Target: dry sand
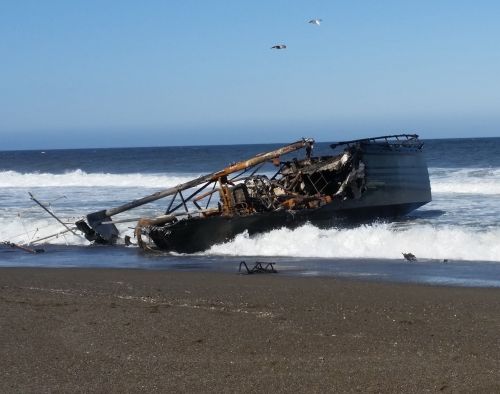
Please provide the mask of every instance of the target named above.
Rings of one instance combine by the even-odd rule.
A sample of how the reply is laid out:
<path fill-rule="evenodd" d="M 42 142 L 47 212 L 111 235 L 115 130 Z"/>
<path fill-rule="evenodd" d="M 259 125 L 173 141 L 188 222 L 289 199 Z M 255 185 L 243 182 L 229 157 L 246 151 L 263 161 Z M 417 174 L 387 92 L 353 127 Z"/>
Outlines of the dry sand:
<path fill-rule="evenodd" d="M 0 269 L 0 392 L 309 392 L 500 392 L 500 289 L 450 288 L 338 280 L 331 278 L 298 278 L 273 275 L 243 275 L 215 273 L 128 270 L 60 269 Z"/>

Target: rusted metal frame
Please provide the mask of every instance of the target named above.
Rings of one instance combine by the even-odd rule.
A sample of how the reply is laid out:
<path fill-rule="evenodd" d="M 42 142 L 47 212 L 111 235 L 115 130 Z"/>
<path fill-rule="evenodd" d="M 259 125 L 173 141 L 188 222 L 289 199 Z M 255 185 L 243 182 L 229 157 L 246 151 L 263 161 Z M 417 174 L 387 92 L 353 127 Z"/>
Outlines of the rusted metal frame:
<path fill-rule="evenodd" d="M 239 177 L 246 173 L 249 169 L 250 168 L 247 168 L 245 169 L 233 177 L 229 179 L 229 183 L 230 182 L 237 180 L 238 180 Z"/>
<path fill-rule="evenodd" d="M 196 202 L 202 199 L 211 195 L 216 192 L 218 191 L 214 189 L 216 188 L 214 187 L 210 191 L 206 192 L 192 200 L 195 201 L 197 201 Z M 215 184 L 213 185 L 215 186 Z"/>
<path fill-rule="evenodd" d="M 255 174 L 265 163 L 261 163 L 263 164 L 258 165 L 248 176 L 242 177 L 241 176 L 248 172 L 251 167 L 244 170 L 234 177 L 228 180 L 229 185 L 230 184 L 234 182 L 232 181 L 244 181 L 254 176 Z M 209 199 L 209 201 L 208 204 L 210 201 Z"/>
<path fill-rule="evenodd" d="M 212 193 L 211 193 L 209 198 L 205 207 L 205 209 L 208 209 L 208 207 L 211 201 L 213 195 L 216 190 L 215 189 L 217 185 L 217 184 L 215 181 L 212 189 Z"/>
<path fill-rule="evenodd" d="M 169 214 L 171 212 L 171 208 L 175 199 L 177 196 L 178 192 L 176 192 L 173 196 L 171 200 L 167 209 L 166 214 Z"/>
<path fill-rule="evenodd" d="M 300 172 L 296 174 L 291 181 L 291 182 L 288 188 L 291 190 L 293 190 L 301 178 L 301 174 L 302 175 Z"/>
<path fill-rule="evenodd" d="M 313 182 L 308 174 L 306 174 L 307 178 L 309 181 L 311 183 L 318 194 L 322 194 L 321 193 L 316 186 L 314 182 Z"/>
<path fill-rule="evenodd" d="M 318 193 L 321 194 L 322 192 L 328 184 L 328 182 L 322 174 L 321 172 L 316 173 L 320 176 L 320 179 L 318 179 L 318 182 L 313 183 L 308 173 L 306 175 L 310 182 Z M 318 184 L 321 179 L 324 183 L 324 186 L 319 189 L 318 190 L 317 184 Z"/>
<path fill-rule="evenodd" d="M 229 178 L 229 182 L 238 181 L 243 181 L 255 175 L 255 173 L 266 163 L 261 163 L 260 165 L 256 166 L 256 168 L 247 176 L 243 178 L 239 178 L 251 169 L 252 167 L 247 168 L 235 176 L 230 179 Z"/>
<path fill-rule="evenodd" d="M 234 207 L 232 198 L 229 194 L 229 189 L 226 183 L 223 183 L 222 177 L 220 178 L 219 179 L 220 189 L 223 206 L 223 213 L 226 214 L 233 214 L 234 212 Z"/>
<path fill-rule="evenodd" d="M 203 190 L 209 185 L 213 182 L 211 181 L 206 183 L 201 187 L 199 188 L 188 197 L 185 199 L 180 191 L 178 192 L 181 197 L 182 202 L 176 206 L 171 210 L 167 211 L 167 214 L 175 211 L 183 205 L 184 205 L 186 212 L 188 212 L 187 206 L 186 205 L 186 201 L 189 201 L 195 196 Z M 199 209 L 202 209 L 199 205 L 195 203 L 194 205 Z"/>
<path fill-rule="evenodd" d="M 139 199 L 134 200 L 120 206 L 88 214 L 86 218 L 94 224 L 100 223 L 103 219 L 108 218 L 123 212 L 177 193 L 181 190 L 186 190 L 199 185 L 205 182 L 214 181 L 218 181 L 220 178 L 228 175 L 270 160 L 295 151 L 301 149 L 314 142 L 312 139 L 303 139 L 282 147 L 273 151 L 257 155 L 247 160 L 235 163 L 219 171 L 210 174 L 204 175 L 190 181 L 155 193 Z"/>
<path fill-rule="evenodd" d="M 220 181 L 221 178 L 240 169 L 244 171 L 231 179 L 234 180 L 248 171 L 248 169 L 260 164 L 262 166 L 267 161 L 275 157 L 279 157 L 281 155 L 289 153 L 304 147 L 306 141 L 305 139 L 281 148 L 275 151 L 260 155 L 255 156 L 255 157 L 244 162 L 236 163 L 218 172 L 212 174 L 212 178 L 211 181 Z M 166 212 L 169 213 L 179 208 L 183 204 L 179 204 L 173 209 Z M 211 194 L 206 207 L 210 204 L 211 198 L 213 194 Z M 205 186 L 198 190 L 199 191 L 203 190 L 210 182 L 208 182 Z M 214 183 L 214 190 L 216 186 L 216 183 Z M 259 167 L 254 171 L 258 171 Z M 180 191 L 178 191 L 179 195 Z"/>
<path fill-rule="evenodd" d="M 324 186 L 321 188 L 320 192 L 321 194 L 323 190 L 327 187 L 328 183 L 328 182 L 325 178 L 321 172 L 319 172 L 319 174 L 321 178 L 324 182 Z"/>
<path fill-rule="evenodd" d="M 182 205 L 184 206 L 186 212 L 190 212 L 189 211 L 187 207 L 186 203 L 181 191 L 179 191 L 179 194 L 182 201 Z"/>
<path fill-rule="evenodd" d="M 271 180 L 274 180 L 278 175 L 279 174 L 282 172 L 282 168 L 283 169 L 285 164 L 283 163 L 284 164 L 280 164 L 280 168 L 277 171 L 271 178 Z"/>
<path fill-rule="evenodd" d="M 256 172 L 262 168 L 265 163 L 263 163 L 261 164 L 254 169 L 250 175 L 250 177 L 254 176 Z"/>
<path fill-rule="evenodd" d="M 249 268 L 245 261 L 241 261 L 239 265 L 239 272 L 242 272 L 242 267 L 244 267 L 247 273 L 247 274 L 262 273 L 275 273 L 279 272 L 274 268 L 274 262 L 268 262 L 270 263 L 256 261 L 252 268 Z M 264 267 L 263 264 L 267 264 Z"/>

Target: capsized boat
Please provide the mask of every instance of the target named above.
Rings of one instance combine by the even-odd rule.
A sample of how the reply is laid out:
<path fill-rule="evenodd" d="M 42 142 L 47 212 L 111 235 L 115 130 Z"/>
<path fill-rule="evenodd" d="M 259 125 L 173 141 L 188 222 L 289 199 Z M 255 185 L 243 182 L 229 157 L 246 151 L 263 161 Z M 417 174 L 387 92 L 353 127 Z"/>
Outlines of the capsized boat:
<path fill-rule="evenodd" d="M 423 144 L 415 134 L 402 134 L 339 142 L 330 145 L 335 154 L 327 156 L 312 156 L 314 139 L 304 139 L 271 151 L 231 165 L 221 170 L 114 208 L 89 214 L 86 219 L 76 223 L 77 228 L 84 233 L 88 240 L 98 243 L 114 243 L 120 235 L 111 217 L 117 214 L 165 197 L 171 197 L 164 215 L 151 218 L 140 218 L 135 228 L 135 235 L 141 248 L 190 253 L 206 250 L 215 244 L 231 240 L 238 234 L 245 232 L 251 235 L 283 227 L 294 228 L 309 222 L 320 227 L 342 226 L 346 223 L 394 218 L 406 214 L 431 201 L 431 191 L 427 166 L 423 154 Z M 304 156 L 282 161 L 282 157 L 300 150 L 305 150 Z M 274 164 L 274 173 L 262 172 L 262 166 L 270 162 Z"/>

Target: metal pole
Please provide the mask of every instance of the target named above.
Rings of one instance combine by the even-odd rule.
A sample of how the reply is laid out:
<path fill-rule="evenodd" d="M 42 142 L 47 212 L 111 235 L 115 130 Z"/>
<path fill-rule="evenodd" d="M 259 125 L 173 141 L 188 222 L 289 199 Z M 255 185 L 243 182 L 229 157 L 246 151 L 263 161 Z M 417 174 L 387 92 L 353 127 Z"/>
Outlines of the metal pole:
<path fill-rule="evenodd" d="M 270 152 L 258 155 L 245 161 L 238 162 L 217 172 L 202 176 L 188 182 L 160 191 L 148 196 L 138 199 L 115 208 L 108 209 L 103 212 L 99 212 L 102 216 L 109 217 L 154 201 L 190 188 L 206 182 L 211 182 L 235 172 L 240 171 L 280 156 L 300 149 L 314 143 L 314 139 L 304 139 Z"/>
<path fill-rule="evenodd" d="M 54 214 L 43 204 L 35 198 L 31 192 L 28 192 L 28 195 L 29 193 L 31 199 L 43 209 L 52 217 L 56 220 L 62 225 L 69 231 L 75 235 L 79 236 L 77 234 L 63 222 Z"/>

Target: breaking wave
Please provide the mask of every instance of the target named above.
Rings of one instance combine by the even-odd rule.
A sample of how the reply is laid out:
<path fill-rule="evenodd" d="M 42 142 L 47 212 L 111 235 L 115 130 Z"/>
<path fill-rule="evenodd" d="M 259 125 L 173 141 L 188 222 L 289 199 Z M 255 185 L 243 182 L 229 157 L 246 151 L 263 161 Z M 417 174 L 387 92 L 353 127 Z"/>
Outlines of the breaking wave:
<path fill-rule="evenodd" d="M 11 188 L 56 187 L 83 187 L 136 188 L 151 188 L 156 189 L 174 186 L 188 181 L 200 175 L 193 173 L 127 173 L 123 174 L 109 173 L 88 173 L 79 169 L 59 174 L 47 173 L 22 173 L 14 171 L 0 171 L 0 187 Z M 500 194 L 500 169 L 479 168 L 473 169 L 458 169 L 430 168 L 430 173 L 432 192 L 437 193 L 468 194 L 478 194 L 493 195 Z"/>
<path fill-rule="evenodd" d="M 8 219 L 4 218 L 0 219 L 0 242 L 6 241 L 23 244 L 29 244 L 34 240 L 47 236 L 56 234 L 65 230 L 63 226 L 50 218 L 22 219 L 18 217 Z M 40 243 L 58 245 L 89 245 L 89 243 L 79 231 L 74 232 L 79 235 L 68 232 L 49 239 Z M 117 226 L 122 236 L 126 235 L 133 236 L 133 230 L 128 227 L 127 224 L 118 224 Z M 73 218 L 67 221 L 63 218 L 70 227 L 75 227 L 71 224 L 80 218 Z"/>
<path fill-rule="evenodd" d="M 246 234 L 240 234 L 232 241 L 214 246 L 203 254 L 209 255 L 244 256 L 278 256 L 332 258 L 376 258 L 401 259 L 401 253 L 409 251 L 415 254 L 418 258 L 433 259 L 447 259 L 481 261 L 500 261 L 500 228 L 491 229 L 484 231 L 476 231 L 455 226 L 451 226 L 440 228 L 429 225 L 420 225 L 404 229 L 395 229 L 392 224 L 381 224 L 365 225 L 351 229 L 321 229 L 309 224 L 293 230 L 284 228 L 266 233 L 250 237 Z"/>
<path fill-rule="evenodd" d="M 9 219 L 2 219 L 0 222 L 0 242 L 7 241 L 24 244 L 29 244 L 32 240 L 60 232 L 65 229 L 52 219 L 47 219 L 23 220 L 19 218 L 13 218 Z M 66 233 L 47 241 L 47 243 L 61 245 L 67 244 L 70 245 L 85 245 L 90 244 L 82 237 L 76 236 L 70 233 Z"/>
<path fill-rule="evenodd" d="M 431 168 L 429 170 L 431 181 L 432 193 L 476 194 L 480 194 L 493 195 L 500 194 L 500 169 L 496 168 L 479 168 L 457 169 Z"/>
<path fill-rule="evenodd" d="M 420 225 L 402 228 L 389 223 L 377 223 L 349 229 L 320 229 L 310 224 L 305 225 L 293 230 L 285 228 L 249 237 L 247 233 L 240 234 L 232 241 L 214 246 L 201 254 L 215 256 L 252 256 L 322 258 L 371 258 L 400 259 L 402 252 L 410 251 L 420 259 L 439 259 L 481 261 L 500 261 L 500 228 L 492 228 L 482 231 L 456 226 L 448 226 L 438 227 L 430 225 Z M 9 220 L 3 219 L 0 224 L 0 242 L 8 240 L 25 244 L 31 240 L 63 230 L 62 226 L 51 219 L 39 219 L 24 222 L 17 217 Z M 60 245 L 89 245 L 88 241 L 82 237 L 67 233 L 56 238 L 52 238 L 45 243 Z M 118 226 L 121 234 L 133 236 L 133 231 L 123 224 Z"/>
<path fill-rule="evenodd" d="M 20 188 L 25 187 L 132 187 L 155 188 L 161 188 L 173 186 L 186 182 L 198 176 L 200 174 L 152 174 L 132 173 L 124 174 L 102 173 L 87 173 L 79 169 L 74 171 L 59 174 L 47 173 L 21 173 L 14 171 L 0 171 L 0 187 Z"/>

